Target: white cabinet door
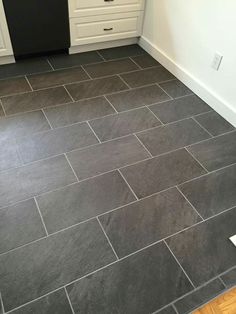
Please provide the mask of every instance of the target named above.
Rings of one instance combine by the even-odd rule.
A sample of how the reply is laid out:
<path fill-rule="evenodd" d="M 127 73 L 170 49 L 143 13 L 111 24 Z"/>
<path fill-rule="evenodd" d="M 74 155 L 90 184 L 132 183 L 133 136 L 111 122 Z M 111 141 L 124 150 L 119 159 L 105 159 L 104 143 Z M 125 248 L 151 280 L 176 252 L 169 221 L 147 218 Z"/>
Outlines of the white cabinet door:
<path fill-rule="evenodd" d="M 2 0 L 0 0 L 0 57 L 4 56 L 8 56 L 13 55 L 13 52 L 10 38 L 7 24 L 5 14 L 3 5 Z"/>

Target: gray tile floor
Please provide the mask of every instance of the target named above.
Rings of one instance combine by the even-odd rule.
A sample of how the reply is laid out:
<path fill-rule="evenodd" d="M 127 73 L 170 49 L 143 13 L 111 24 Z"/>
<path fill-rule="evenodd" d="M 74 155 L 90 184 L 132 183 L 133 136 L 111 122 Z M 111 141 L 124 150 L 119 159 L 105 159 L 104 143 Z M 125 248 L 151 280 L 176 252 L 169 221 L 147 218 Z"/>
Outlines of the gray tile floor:
<path fill-rule="evenodd" d="M 21 61 L 16 64 L 0 66 L 0 269 L 1 313 L 70 314 L 80 313 L 139 314 L 182 314 L 187 313 L 236 283 L 236 249 L 228 238 L 236 233 L 236 130 L 156 61 L 136 45 L 128 46 L 68 56 L 60 55 Z"/>

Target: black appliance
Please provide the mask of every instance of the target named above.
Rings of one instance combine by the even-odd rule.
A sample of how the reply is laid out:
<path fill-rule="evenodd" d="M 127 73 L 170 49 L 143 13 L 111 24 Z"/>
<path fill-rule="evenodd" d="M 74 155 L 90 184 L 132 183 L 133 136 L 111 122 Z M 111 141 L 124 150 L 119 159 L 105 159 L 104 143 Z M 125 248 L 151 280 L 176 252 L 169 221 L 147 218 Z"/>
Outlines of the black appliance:
<path fill-rule="evenodd" d="M 45 54 L 51 52 L 66 50 L 70 47 L 69 17 L 68 10 L 68 0 L 3 0 L 4 7 L 10 34 L 12 44 L 15 57 L 18 58 L 25 56 Z"/>

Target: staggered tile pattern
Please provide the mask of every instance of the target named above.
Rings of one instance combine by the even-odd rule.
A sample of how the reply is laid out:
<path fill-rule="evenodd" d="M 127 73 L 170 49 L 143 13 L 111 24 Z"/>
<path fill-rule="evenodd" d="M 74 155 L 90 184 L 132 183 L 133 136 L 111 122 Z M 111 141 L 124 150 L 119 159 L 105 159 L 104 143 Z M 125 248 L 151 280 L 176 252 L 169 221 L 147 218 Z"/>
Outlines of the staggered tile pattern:
<path fill-rule="evenodd" d="M 190 312 L 227 288 L 236 284 L 236 250 L 228 238 L 236 233 L 236 133 L 234 128 L 141 48 L 136 45 L 127 46 L 73 55 L 56 55 L 37 59 L 21 60 L 17 64 L 0 66 L 0 313 L 89 313 L 130 314 L 137 313 L 182 314 Z"/>

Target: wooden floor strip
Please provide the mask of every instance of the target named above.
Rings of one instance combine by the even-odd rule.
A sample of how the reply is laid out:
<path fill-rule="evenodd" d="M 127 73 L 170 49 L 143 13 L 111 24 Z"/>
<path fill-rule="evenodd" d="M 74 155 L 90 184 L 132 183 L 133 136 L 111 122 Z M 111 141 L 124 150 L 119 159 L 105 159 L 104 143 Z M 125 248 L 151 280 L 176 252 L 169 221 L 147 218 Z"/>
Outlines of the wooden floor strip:
<path fill-rule="evenodd" d="M 193 314 L 236 314 L 236 288 L 233 288 L 233 289 L 222 295 L 203 307 L 194 312 Z"/>

